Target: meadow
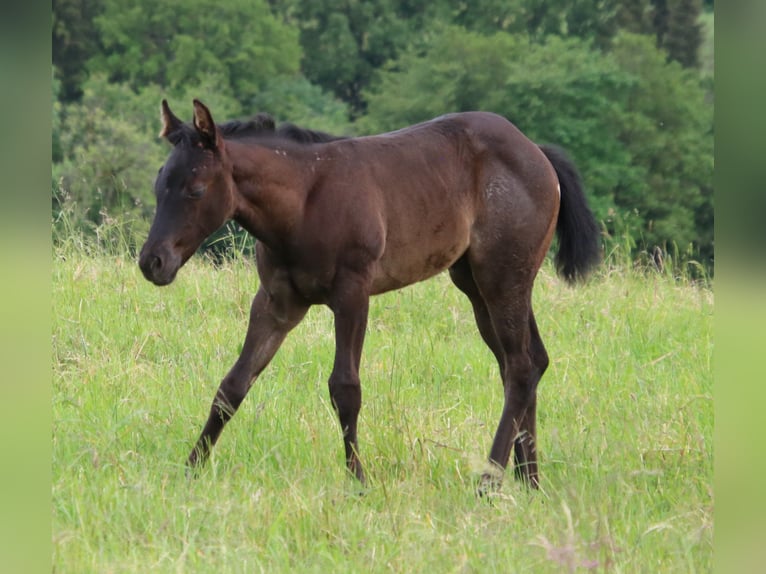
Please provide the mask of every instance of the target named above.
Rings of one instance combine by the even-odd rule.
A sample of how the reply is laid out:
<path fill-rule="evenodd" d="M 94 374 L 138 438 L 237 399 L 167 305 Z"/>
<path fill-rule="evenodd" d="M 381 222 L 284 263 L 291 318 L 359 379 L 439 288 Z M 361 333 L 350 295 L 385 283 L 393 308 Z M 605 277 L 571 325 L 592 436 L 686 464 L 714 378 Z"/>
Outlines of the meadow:
<path fill-rule="evenodd" d="M 468 302 L 444 275 L 401 291 L 373 298 L 362 364 L 363 406 L 360 418 L 360 449 L 371 484 L 363 491 L 345 474 L 340 430 L 326 390 L 334 350 L 331 312 L 314 307 L 254 386 L 234 420 L 226 427 L 209 464 L 195 480 L 186 477 L 183 463 L 204 422 L 216 387 L 239 353 L 258 280 L 254 265 L 243 257 L 217 266 L 201 257 L 192 258 L 171 286 L 158 289 L 144 280 L 131 256 L 64 247 L 55 248 L 53 270 L 53 456 L 52 559 L 54 572 L 431 572 L 709 572 L 712 568 L 713 511 L 712 290 L 680 277 L 607 262 L 587 284 L 569 288 L 547 263 L 537 278 L 534 298 L 537 321 L 552 361 L 538 393 L 538 448 L 541 460 L 541 491 L 529 492 L 508 473 L 502 489 L 487 500 L 474 495 L 502 406 L 502 389 L 495 361 L 479 338 Z"/>

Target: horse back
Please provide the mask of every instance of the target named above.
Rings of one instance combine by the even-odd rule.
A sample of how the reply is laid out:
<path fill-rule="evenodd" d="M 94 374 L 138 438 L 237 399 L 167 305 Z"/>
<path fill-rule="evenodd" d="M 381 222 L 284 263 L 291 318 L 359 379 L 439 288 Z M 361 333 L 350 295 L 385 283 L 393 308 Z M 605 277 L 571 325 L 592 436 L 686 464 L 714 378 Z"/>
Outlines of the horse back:
<path fill-rule="evenodd" d="M 388 291 L 428 278 L 451 266 L 488 227 L 514 225 L 513 209 L 525 213 L 536 203 L 528 198 L 530 190 L 541 189 L 553 171 L 540 149 L 503 117 L 486 112 L 467 112 L 448 115 L 387 134 L 332 142 L 322 146 L 323 169 L 307 199 L 306 214 L 308 224 L 304 228 L 315 244 L 326 245 L 326 252 L 337 259 L 331 263 L 370 269 L 373 294 Z M 516 224 L 529 225 L 520 220 Z"/>

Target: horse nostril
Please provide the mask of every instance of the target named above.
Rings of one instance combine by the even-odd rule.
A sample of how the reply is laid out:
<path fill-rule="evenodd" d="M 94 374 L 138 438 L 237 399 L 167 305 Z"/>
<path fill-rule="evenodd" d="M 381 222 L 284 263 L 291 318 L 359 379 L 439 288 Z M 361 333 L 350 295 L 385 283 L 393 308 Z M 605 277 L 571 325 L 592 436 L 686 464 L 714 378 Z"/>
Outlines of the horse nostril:
<path fill-rule="evenodd" d="M 155 273 L 162 268 L 162 259 L 156 255 L 152 255 L 149 262 L 149 267 L 151 271 Z"/>
<path fill-rule="evenodd" d="M 139 266 L 145 278 L 156 285 L 160 286 L 168 284 L 172 282 L 180 265 L 179 261 L 180 257 L 167 247 L 160 245 L 142 251 L 139 258 Z"/>
<path fill-rule="evenodd" d="M 139 260 L 139 265 L 145 276 L 149 279 L 156 277 L 157 273 L 163 268 L 163 262 L 160 256 L 150 253 L 143 252 Z"/>

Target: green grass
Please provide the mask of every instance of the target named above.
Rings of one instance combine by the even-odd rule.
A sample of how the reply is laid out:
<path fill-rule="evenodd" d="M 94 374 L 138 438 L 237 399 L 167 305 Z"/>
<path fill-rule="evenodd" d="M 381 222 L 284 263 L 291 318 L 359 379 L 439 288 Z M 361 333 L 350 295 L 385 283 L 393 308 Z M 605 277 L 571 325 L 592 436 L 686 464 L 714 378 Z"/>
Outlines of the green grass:
<path fill-rule="evenodd" d="M 373 300 L 362 366 L 364 401 L 360 422 L 361 453 L 372 483 L 362 496 L 344 471 L 340 432 L 325 385 L 332 365 L 333 341 L 331 314 L 325 308 L 313 308 L 303 323 L 292 333 L 224 432 L 209 464 L 197 479 L 187 479 L 182 464 L 201 428 L 217 385 L 239 352 L 257 276 L 253 266 L 240 261 L 217 268 L 198 258 L 191 259 L 174 284 L 160 290 L 144 280 L 132 259 L 113 255 L 84 256 L 75 248 L 55 253 L 53 285 L 53 560 L 55 572 L 578 572 L 708 572 L 712 561 L 712 292 L 663 275 L 605 268 L 589 284 L 573 289 L 563 284 L 546 265 L 534 290 L 536 315 L 552 361 L 540 385 L 538 424 L 542 490 L 529 493 L 509 476 L 491 504 L 474 496 L 475 479 L 481 472 L 500 413 L 502 392 L 495 362 L 479 339 L 468 304 L 444 276 Z"/>

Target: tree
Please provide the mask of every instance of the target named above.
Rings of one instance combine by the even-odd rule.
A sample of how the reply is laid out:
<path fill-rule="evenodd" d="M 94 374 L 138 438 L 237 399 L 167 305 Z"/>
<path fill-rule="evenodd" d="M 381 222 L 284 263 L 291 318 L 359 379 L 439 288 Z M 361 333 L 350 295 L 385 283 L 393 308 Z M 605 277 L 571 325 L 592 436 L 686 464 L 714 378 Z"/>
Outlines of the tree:
<path fill-rule="evenodd" d="M 292 123 L 331 133 L 342 134 L 351 134 L 352 128 L 349 118 L 349 110 L 346 105 L 310 82 L 302 75 L 284 76 L 271 80 L 263 90 L 254 99 L 253 110 L 265 111 L 274 116 L 277 121 L 288 121 Z"/>
<path fill-rule="evenodd" d="M 54 192 L 54 212 L 66 210 L 72 226 L 87 229 L 102 223 L 108 218 L 131 219 L 140 225 L 151 213 L 154 205 L 152 185 L 158 169 L 167 153 L 156 135 L 158 131 L 160 90 L 152 85 L 137 94 L 128 86 L 108 83 L 105 77 L 95 75 L 83 87 L 82 102 L 68 104 L 61 107 L 60 134 L 61 160 L 53 164 Z M 157 109 L 157 114 L 147 115 L 146 109 Z M 152 137 L 147 136 L 150 122 Z"/>
<path fill-rule="evenodd" d="M 618 30 L 617 10 L 623 3 L 619 0 L 478 0 L 468 3 L 461 0 L 379 0 L 375 2 L 349 2 L 345 0 L 270 0 L 271 7 L 287 21 L 300 28 L 300 40 L 303 51 L 302 70 L 306 77 L 349 105 L 354 119 L 364 114 L 367 104 L 364 95 L 375 75 L 387 62 L 396 60 L 403 51 L 426 43 L 445 25 L 455 25 L 488 35 L 500 31 L 527 35 L 539 43 L 552 35 L 581 38 L 605 49 Z"/>
<path fill-rule="evenodd" d="M 695 72 L 682 69 L 678 62 L 667 62 L 663 54 L 655 48 L 648 37 L 622 33 L 616 40 L 613 53 L 621 68 L 639 80 L 622 105 L 623 111 L 617 129 L 621 143 L 630 150 L 631 162 L 645 170 L 645 176 L 633 185 L 620 187 L 616 194 L 619 206 L 625 211 L 634 210 L 640 214 L 642 223 L 641 231 L 645 244 L 650 246 L 676 243 L 681 249 L 691 244 L 712 256 L 712 219 L 713 123 L 712 106 L 705 101 L 705 93 Z"/>
<path fill-rule="evenodd" d="M 264 0 L 228 0 L 224 2 L 209 0 L 170 0 L 163 2 L 136 0 L 127 4 L 121 0 L 103 0 L 103 12 L 95 21 L 100 34 L 103 50 L 89 61 L 90 71 L 106 73 L 110 81 L 129 84 L 135 91 L 148 84 L 155 84 L 176 93 L 196 84 L 202 77 L 217 77 L 220 83 L 217 90 L 233 95 L 245 108 L 270 79 L 279 75 L 296 73 L 299 67 L 300 49 L 296 30 L 275 18 Z"/>
<path fill-rule="evenodd" d="M 685 67 L 690 68 L 699 68 L 699 52 L 702 41 L 702 27 L 700 22 L 701 6 L 701 0 L 675 0 L 669 18 L 667 34 L 661 46 L 666 49 L 671 59 L 675 60 Z"/>
<path fill-rule="evenodd" d="M 659 47 L 667 51 L 669 59 L 676 61 L 689 68 L 696 68 L 699 64 L 698 54 L 702 43 L 702 27 L 700 23 L 701 5 L 701 0 L 652 0 L 653 10 L 653 24 L 658 48 Z"/>
<path fill-rule="evenodd" d="M 361 95 L 363 89 L 368 85 L 374 71 L 396 55 L 408 43 L 411 29 L 406 20 L 398 16 L 395 1 L 363 2 L 348 2 L 340 0 L 297 0 L 295 8 L 296 17 L 300 23 L 300 40 L 304 55 L 302 69 L 308 79 L 334 94 L 349 105 L 354 116 L 363 113 L 365 104 Z"/>
<path fill-rule="evenodd" d="M 609 46 L 612 39 L 618 31 L 617 22 L 618 5 L 621 3 L 616 0 L 576 0 L 567 4 L 569 9 L 566 15 L 566 36 L 575 37 L 586 40 L 592 40 L 595 46 L 604 48 Z"/>
<path fill-rule="evenodd" d="M 489 34 L 500 31 L 527 35 L 539 41 L 551 35 L 573 37 L 592 42 L 599 47 L 607 47 L 611 39 L 617 31 L 617 12 L 622 3 L 618 0 L 479 0 L 470 3 L 460 2 L 449 2 L 453 7 L 454 16 L 451 22 L 465 27 L 470 30 Z"/>
<path fill-rule="evenodd" d="M 58 97 L 63 102 L 74 101 L 82 95 L 81 85 L 86 79 L 86 62 L 91 55 L 97 51 L 99 39 L 98 32 L 93 25 L 93 20 L 101 12 L 101 0 L 52 0 L 52 60 L 60 85 Z"/>
<path fill-rule="evenodd" d="M 651 4 L 649 0 L 629 0 L 620 3 L 617 10 L 616 19 L 617 27 L 621 30 L 628 32 L 639 34 L 653 34 L 652 9 Z"/>

